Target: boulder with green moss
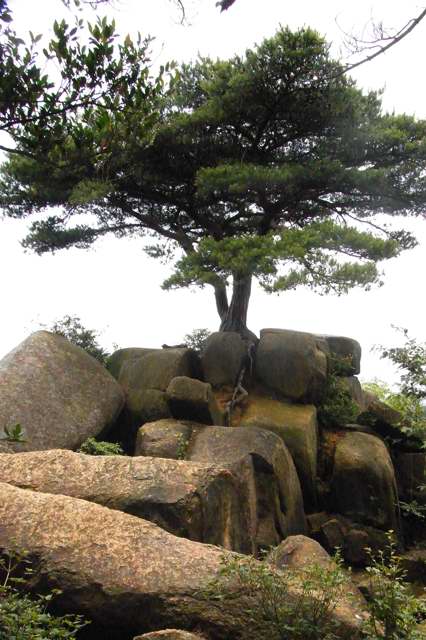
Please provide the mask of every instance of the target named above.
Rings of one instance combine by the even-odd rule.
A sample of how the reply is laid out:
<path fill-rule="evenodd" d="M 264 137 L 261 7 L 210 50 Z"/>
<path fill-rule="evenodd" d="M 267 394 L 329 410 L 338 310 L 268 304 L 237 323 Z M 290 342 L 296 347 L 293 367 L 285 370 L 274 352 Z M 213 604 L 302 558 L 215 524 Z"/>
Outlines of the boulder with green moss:
<path fill-rule="evenodd" d="M 241 416 L 240 427 L 255 427 L 269 430 L 278 435 L 289 449 L 296 467 L 303 493 L 305 508 L 308 512 L 315 510 L 317 501 L 317 494 L 316 490 L 317 478 L 318 432 L 316 409 L 313 405 L 299 405 L 280 402 L 266 396 L 251 394 Z"/>
<path fill-rule="evenodd" d="M 276 329 L 263 329 L 260 334 L 260 341 L 257 348 L 256 359 L 256 377 L 264 385 L 281 396 L 297 402 L 315 402 L 321 398 L 324 390 L 327 374 L 327 356 L 320 347 L 316 338 L 312 334 L 296 331 Z"/>

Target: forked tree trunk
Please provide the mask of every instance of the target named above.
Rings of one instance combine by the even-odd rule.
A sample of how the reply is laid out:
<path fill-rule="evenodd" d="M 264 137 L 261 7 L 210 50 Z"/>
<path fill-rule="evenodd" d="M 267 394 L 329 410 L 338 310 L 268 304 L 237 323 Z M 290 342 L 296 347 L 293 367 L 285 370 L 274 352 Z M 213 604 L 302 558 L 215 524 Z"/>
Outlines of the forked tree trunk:
<path fill-rule="evenodd" d="M 225 332 L 237 332 L 244 338 L 252 340 L 256 338 L 252 332 L 247 328 L 247 314 L 251 291 L 252 275 L 243 275 L 233 274 L 233 286 L 231 302 L 228 304 L 226 293 L 226 289 L 224 283 L 218 284 L 215 288 L 216 305 L 221 320 L 220 331 Z"/>

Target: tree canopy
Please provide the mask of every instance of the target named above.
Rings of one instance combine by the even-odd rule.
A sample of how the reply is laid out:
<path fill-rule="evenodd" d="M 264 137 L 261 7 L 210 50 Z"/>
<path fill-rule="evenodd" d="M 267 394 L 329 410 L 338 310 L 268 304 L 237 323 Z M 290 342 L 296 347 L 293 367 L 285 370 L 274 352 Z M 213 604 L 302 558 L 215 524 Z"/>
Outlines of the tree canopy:
<path fill-rule="evenodd" d="M 33 224 L 23 245 L 39 253 L 76 246 L 86 248 L 104 234 L 144 236 L 149 254 L 168 260 L 180 250 L 180 256 L 165 286 L 213 285 L 222 329 L 247 333 L 246 320 L 252 276 L 268 291 L 285 291 L 300 285 L 341 293 L 356 285 L 367 288 L 380 280 L 377 263 L 415 245 L 415 239 L 407 232 L 386 226 L 383 216 L 416 215 L 424 210 L 426 191 L 424 171 L 426 123 L 406 115 L 382 114 L 379 92 L 364 93 L 342 71 L 342 65 L 330 57 L 327 43 L 313 29 L 282 30 L 244 54 L 227 60 L 202 59 L 180 67 L 161 92 L 148 86 L 148 72 L 143 75 L 146 90 L 139 86 L 135 101 L 131 83 L 109 98 L 117 104 L 96 103 L 61 122 L 47 139 L 40 127 L 23 127 L 16 136 L 18 154 L 10 158 L 1 171 L 0 204 L 8 216 L 21 217 L 43 213 Z M 232 280 L 233 296 L 228 302 L 226 286 Z M 49 214 L 50 207 L 61 206 L 61 213 Z"/>

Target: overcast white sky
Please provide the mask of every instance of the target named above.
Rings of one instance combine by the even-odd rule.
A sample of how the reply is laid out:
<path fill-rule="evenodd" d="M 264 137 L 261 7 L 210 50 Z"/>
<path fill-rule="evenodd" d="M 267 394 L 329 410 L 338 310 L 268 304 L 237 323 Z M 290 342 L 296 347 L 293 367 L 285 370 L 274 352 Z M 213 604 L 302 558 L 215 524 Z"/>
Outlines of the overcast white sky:
<path fill-rule="evenodd" d="M 2 311 L 0 321 L 0 358 L 42 323 L 48 324 L 66 314 L 78 315 L 86 326 L 102 330 L 101 343 L 110 348 L 114 342 L 121 346 L 156 346 L 180 342 L 185 334 L 196 328 L 217 329 L 218 324 L 211 290 L 164 292 L 159 288 L 169 269 L 146 257 L 138 241 L 104 239 L 91 251 L 71 250 L 41 257 L 24 253 L 19 241 L 25 236 L 27 222 L 1 220 L 0 253 Z M 308 25 L 327 35 L 337 57 L 344 37 L 336 22 L 344 29 L 361 31 L 372 16 L 389 27 L 399 27 L 421 11 L 421 5 L 408 1 L 390 6 L 388 1 L 359 0 L 355 3 L 305 0 L 238 0 L 230 10 L 220 15 L 212 0 L 188 0 L 192 25 L 184 27 L 178 24 L 179 15 L 169 0 L 121 0 L 112 7 L 103 7 L 98 13 L 114 16 L 122 36 L 138 31 L 155 36 L 154 55 L 156 62 L 194 59 L 197 54 L 228 57 L 273 34 L 280 24 L 293 27 Z M 306 289 L 271 297 L 255 287 L 251 302 L 248 325 L 255 332 L 266 326 L 351 336 L 359 340 L 363 348 L 362 378 L 366 380 L 376 377 L 393 382 L 396 378 L 393 369 L 370 350 L 374 344 L 395 344 L 398 339 L 390 324 L 406 327 L 413 336 L 422 341 L 426 340 L 425 305 L 424 298 L 426 221 L 413 219 L 402 221 L 405 227 L 415 231 L 420 243 L 417 248 L 384 265 L 385 286 L 368 292 L 356 290 L 343 297 L 321 297 Z M 426 93 L 424 79 L 426 22 L 387 54 L 362 67 L 353 74 L 363 88 L 384 88 L 384 109 L 413 114 L 426 119 Z M 52 20 L 67 14 L 58 0 L 10 0 L 19 32 L 48 33 Z"/>

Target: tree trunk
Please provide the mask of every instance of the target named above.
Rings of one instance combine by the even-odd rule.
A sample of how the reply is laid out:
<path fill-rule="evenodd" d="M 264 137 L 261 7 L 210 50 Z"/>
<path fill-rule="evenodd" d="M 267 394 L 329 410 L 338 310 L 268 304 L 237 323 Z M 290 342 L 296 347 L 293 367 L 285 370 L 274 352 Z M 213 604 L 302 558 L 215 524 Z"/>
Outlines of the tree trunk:
<path fill-rule="evenodd" d="M 248 338 L 251 340 L 255 337 L 253 333 L 249 331 L 246 324 L 247 318 L 248 307 L 251 291 L 252 275 L 243 275 L 233 274 L 233 290 L 231 302 L 226 312 L 221 317 L 221 322 L 220 331 L 227 332 L 237 332 L 244 338 Z"/>

